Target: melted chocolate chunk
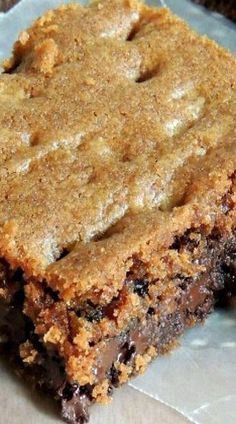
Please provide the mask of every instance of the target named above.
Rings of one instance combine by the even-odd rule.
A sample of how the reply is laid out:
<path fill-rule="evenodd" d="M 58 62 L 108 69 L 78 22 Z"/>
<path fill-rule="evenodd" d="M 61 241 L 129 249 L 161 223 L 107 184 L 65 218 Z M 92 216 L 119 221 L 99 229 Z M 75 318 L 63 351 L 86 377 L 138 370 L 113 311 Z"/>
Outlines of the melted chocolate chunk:
<path fill-rule="evenodd" d="M 66 423 L 73 424 L 82 424 L 87 423 L 89 419 L 88 408 L 90 401 L 86 395 L 80 396 L 78 396 L 75 392 L 70 400 L 62 399 L 62 417 Z"/>
<path fill-rule="evenodd" d="M 79 393 L 79 388 L 78 384 L 71 384 L 67 383 L 63 390 L 62 395 L 63 399 L 69 401 L 73 398 L 74 395 Z"/>
<path fill-rule="evenodd" d="M 51 287 L 47 286 L 45 286 L 44 291 L 45 294 L 50 296 L 51 299 L 56 302 L 59 301 L 59 294 L 58 292 L 53 290 Z"/>
<path fill-rule="evenodd" d="M 90 322 L 98 322 L 103 318 L 105 314 L 103 308 L 98 306 L 94 305 L 90 302 L 89 308 L 88 311 L 86 315 L 86 319 Z"/>
<path fill-rule="evenodd" d="M 143 297 L 148 294 L 148 290 L 149 282 L 147 280 L 141 279 L 136 279 L 138 280 L 134 280 L 134 293 L 138 294 L 141 297 Z"/>
<path fill-rule="evenodd" d="M 130 363 L 134 358 L 136 355 L 136 341 L 132 340 L 133 331 L 132 333 L 131 331 L 130 336 L 127 332 L 126 339 L 127 337 L 128 341 L 124 343 L 124 345 L 120 347 L 120 353 L 118 357 L 119 361 L 120 362 L 126 364 Z"/>
<path fill-rule="evenodd" d="M 119 372 L 115 367 L 113 363 L 108 373 L 108 377 L 110 380 L 113 386 L 116 387 L 118 386 L 119 378 Z"/>
<path fill-rule="evenodd" d="M 170 249 L 175 250 L 176 250 L 179 252 L 183 250 L 184 249 L 188 250 L 189 252 L 193 252 L 196 247 L 198 247 L 199 242 L 197 241 L 199 240 L 190 237 L 191 233 L 195 230 L 188 230 L 184 235 L 180 236 L 176 236 L 174 241 L 172 245 L 171 244 Z"/>

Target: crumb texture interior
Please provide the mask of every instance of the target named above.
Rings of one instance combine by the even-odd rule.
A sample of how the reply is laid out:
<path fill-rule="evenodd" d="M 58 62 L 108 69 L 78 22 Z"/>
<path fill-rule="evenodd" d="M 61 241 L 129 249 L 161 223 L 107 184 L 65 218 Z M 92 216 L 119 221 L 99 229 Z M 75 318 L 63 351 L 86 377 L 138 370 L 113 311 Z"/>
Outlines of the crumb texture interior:
<path fill-rule="evenodd" d="M 5 73 L 0 76 L 0 256 L 14 269 L 20 268 L 24 274 L 24 312 L 32 321 L 41 343 L 56 350 L 63 359 L 68 381 L 90 386 L 89 397 L 102 401 L 106 399 L 111 379 L 118 373 L 120 383 L 126 381 L 133 372 L 140 372 L 157 353 L 155 343 L 146 350 L 147 343 L 139 340 L 140 352 L 132 363 L 132 343 L 128 341 L 127 327 L 136 343 L 135 326 L 144 332 L 147 314 L 168 322 L 173 317 L 173 333 L 180 334 L 184 325 L 191 325 L 210 311 L 213 304 L 213 292 L 222 289 L 219 265 L 226 255 L 225 274 L 232 275 L 232 254 L 235 250 L 236 195 L 235 188 L 236 152 L 236 63 L 233 57 L 214 43 L 196 34 L 166 9 L 152 9 L 135 0 L 103 0 L 92 2 L 87 8 L 77 5 L 64 6 L 49 12 L 20 35 L 11 58 L 5 61 Z M 188 307 L 190 312 L 174 316 L 187 280 L 191 296 L 198 293 L 210 269 L 216 273 L 207 280 L 209 293 Z M 21 358 L 28 364 L 35 363 L 40 355 L 30 339 L 20 347 Z M 130 356 L 114 365 L 108 358 L 115 358 L 124 344 Z M 10 285 L 9 294 L 4 286 L 0 289 L 7 302 L 16 294 Z M 2 273 L 11 281 L 23 279 L 11 275 L 4 264 Z M 170 346 L 173 340 L 160 333 L 164 345 Z M 203 301 L 205 309 L 197 313 L 197 317 L 190 316 Z M 219 241 L 221 248 L 216 251 L 215 239 Z M 156 311 L 157 301 L 164 306 Z M 105 373 L 113 368 L 113 377 Z"/>

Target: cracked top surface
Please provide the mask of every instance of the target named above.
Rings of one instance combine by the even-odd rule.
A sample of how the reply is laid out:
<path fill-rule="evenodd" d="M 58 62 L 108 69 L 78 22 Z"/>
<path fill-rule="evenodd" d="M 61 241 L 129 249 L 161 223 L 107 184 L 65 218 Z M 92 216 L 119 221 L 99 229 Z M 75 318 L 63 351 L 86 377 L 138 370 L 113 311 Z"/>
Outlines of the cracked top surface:
<path fill-rule="evenodd" d="M 0 252 L 14 267 L 21 266 L 28 275 L 47 280 L 68 302 L 83 299 L 93 293 L 93 300 L 108 302 L 119 290 L 127 272 L 137 256 L 151 267 L 155 265 L 155 252 L 171 244 L 174 236 L 193 226 L 213 225 L 219 200 L 230 186 L 230 177 L 236 168 L 236 63 L 233 57 L 210 41 L 195 34 L 180 20 L 164 9 L 151 9 L 135 0 L 103 0 L 93 2 L 86 8 L 76 5 L 65 6 L 49 12 L 21 35 L 15 45 L 13 57 L 5 63 L 6 73 L 0 76 Z"/>

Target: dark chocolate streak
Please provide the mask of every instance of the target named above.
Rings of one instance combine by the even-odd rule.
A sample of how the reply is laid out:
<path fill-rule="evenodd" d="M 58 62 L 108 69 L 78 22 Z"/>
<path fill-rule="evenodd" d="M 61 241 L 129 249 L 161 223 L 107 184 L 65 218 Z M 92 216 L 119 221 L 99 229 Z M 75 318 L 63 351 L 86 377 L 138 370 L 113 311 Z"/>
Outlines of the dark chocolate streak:
<path fill-rule="evenodd" d="M 117 361 L 133 366 L 136 354 L 143 354 L 149 346 L 157 347 L 157 353 L 161 353 L 181 335 L 186 327 L 190 326 L 193 320 L 201 322 L 213 308 L 218 299 L 234 294 L 236 290 L 236 234 L 225 242 L 215 230 L 207 240 L 207 249 L 201 260 L 207 271 L 199 275 L 194 279 L 177 275 L 175 279 L 177 285 L 180 289 L 179 296 L 176 300 L 176 311 L 170 314 L 161 314 L 157 320 L 158 304 L 148 309 L 145 324 L 134 321 L 128 330 L 123 333 L 118 337 L 108 340 L 106 346 L 101 352 L 94 370 L 98 381 L 108 378 L 110 382 L 109 394 L 113 393 L 111 388 L 119 385 L 119 373 L 113 364 Z M 1 287 L 18 286 L 18 291 L 12 290 L 12 301 L 8 303 L 2 303 L 0 309 L 0 330 L 8 340 L 6 344 L 8 351 L 12 352 L 13 359 L 33 384 L 50 393 L 61 403 L 63 420 L 71 424 L 88 422 L 88 407 L 93 402 L 92 395 L 92 386 L 88 385 L 80 387 L 76 384 L 67 383 L 63 362 L 52 352 L 48 352 L 35 335 L 33 324 L 22 312 L 24 299 L 23 290 L 23 279 L 21 273 L 12 273 L 3 260 L 0 269 Z M 42 356 L 41 366 L 37 365 L 23 369 L 18 356 L 18 345 L 28 339 L 31 341 Z M 194 247 L 193 242 L 188 236 L 188 232 L 183 236 L 177 239 L 171 248 L 180 251 L 184 248 L 191 252 Z M 134 280 L 133 290 L 142 297 L 147 295 L 149 282 L 145 280 Z M 88 316 L 89 321 L 98 320 L 104 315 L 104 311 L 94 309 L 90 304 L 91 309 Z"/>

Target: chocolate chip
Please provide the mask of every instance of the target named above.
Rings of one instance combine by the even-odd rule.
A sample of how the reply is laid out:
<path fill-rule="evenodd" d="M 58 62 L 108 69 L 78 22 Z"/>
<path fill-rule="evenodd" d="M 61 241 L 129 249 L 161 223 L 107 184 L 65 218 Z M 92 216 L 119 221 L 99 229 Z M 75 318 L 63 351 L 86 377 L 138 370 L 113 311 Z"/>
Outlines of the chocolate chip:
<path fill-rule="evenodd" d="M 68 401 L 70 401 L 75 393 L 79 390 L 79 388 L 78 384 L 73 384 L 67 383 L 64 389 L 62 395 L 64 400 L 65 398 Z"/>
<path fill-rule="evenodd" d="M 191 277 L 187 277 L 181 274 L 176 274 L 175 278 L 178 280 L 179 280 L 178 286 L 182 291 L 186 291 L 188 287 L 192 281 L 192 278 Z"/>
<path fill-rule="evenodd" d="M 18 281 L 22 282 L 21 281 L 23 282 L 23 271 L 20 269 L 16 269 L 11 277 L 14 281 Z"/>
<path fill-rule="evenodd" d="M 136 279 L 138 280 L 134 280 L 134 293 L 138 294 L 141 297 L 143 297 L 148 294 L 148 290 L 149 282 L 147 280 L 141 279 Z"/>
<path fill-rule="evenodd" d="M 155 309 L 153 307 L 149 307 L 148 312 L 147 310 L 147 314 L 151 316 L 155 314 Z"/>
<path fill-rule="evenodd" d="M 124 347 L 125 352 L 123 362 L 126 364 L 132 360 L 136 352 L 136 348 L 134 343 L 130 344 L 126 343 Z"/>
<path fill-rule="evenodd" d="M 109 375 L 110 376 L 108 376 L 113 386 L 117 386 L 118 384 L 119 371 L 115 368 L 114 364 L 113 364 L 110 370 Z"/>
<path fill-rule="evenodd" d="M 19 306 L 23 305 L 23 304 L 25 297 L 24 292 L 23 290 L 19 290 L 19 291 L 15 293 L 13 302 L 14 304 L 14 309 L 15 307 L 15 306 Z"/>
<path fill-rule="evenodd" d="M 45 294 L 50 296 L 52 300 L 54 300 L 56 303 L 59 299 L 59 293 L 58 291 L 54 291 L 51 287 L 47 286 L 46 286 L 44 290 Z"/>
<path fill-rule="evenodd" d="M 62 399 L 62 417 L 64 421 L 70 424 L 82 424 L 87 423 L 89 419 L 88 408 L 90 401 L 86 396 L 81 396 L 77 393 L 73 395 L 73 396 L 70 400 Z"/>
<path fill-rule="evenodd" d="M 104 313 L 102 309 L 100 308 L 99 308 L 95 309 L 96 310 L 90 312 L 88 316 L 87 314 L 87 320 L 90 322 L 98 322 L 104 317 Z"/>
<path fill-rule="evenodd" d="M 94 305 L 91 301 L 88 301 L 88 310 L 86 315 L 86 319 L 90 322 L 99 322 L 104 316 L 105 315 L 104 310 L 101 306 Z"/>
<path fill-rule="evenodd" d="M 80 387 L 80 395 L 83 396 L 83 395 L 89 397 L 87 398 L 91 398 L 92 388 L 93 387 L 89 384 L 87 384 L 85 385 Z"/>
<path fill-rule="evenodd" d="M 171 250 L 177 250 L 178 252 L 182 250 L 183 249 L 190 251 L 188 252 L 193 252 L 194 249 L 199 246 L 199 241 L 195 239 L 190 238 L 190 234 L 192 233 L 192 230 L 187 230 L 184 235 L 179 237 L 180 236 L 176 236 L 173 243 L 170 247 Z"/>

